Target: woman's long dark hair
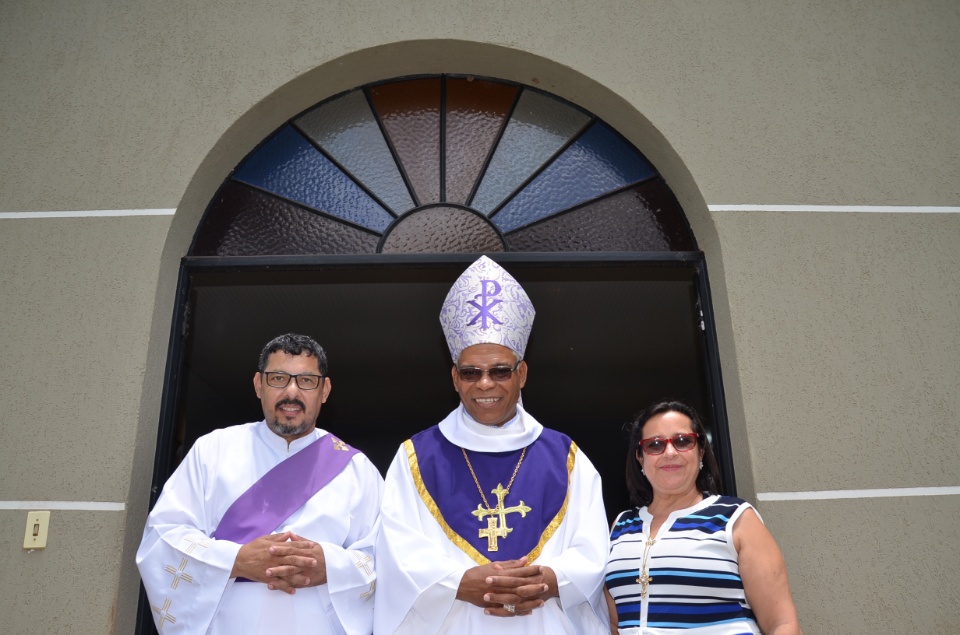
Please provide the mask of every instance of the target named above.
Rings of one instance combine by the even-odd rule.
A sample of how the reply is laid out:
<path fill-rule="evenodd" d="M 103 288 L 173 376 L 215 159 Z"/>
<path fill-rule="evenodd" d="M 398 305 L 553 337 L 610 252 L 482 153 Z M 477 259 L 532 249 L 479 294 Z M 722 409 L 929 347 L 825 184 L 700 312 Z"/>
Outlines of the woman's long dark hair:
<path fill-rule="evenodd" d="M 668 412 L 677 412 L 688 417 L 692 421 L 693 432 L 698 433 L 699 447 L 702 451 L 703 468 L 699 472 L 696 483 L 699 490 L 708 495 L 719 494 L 720 473 L 702 421 L 695 409 L 681 401 L 665 400 L 653 404 L 642 412 L 637 417 L 629 426 L 628 444 L 626 462 L 626 483 L 631 502 L 638 507 L 649 505 L 654 497 L 651 484 L 643 473 L 636 455 L 642 435 L 643 428 L 647 421 L 657 415 Z"/>

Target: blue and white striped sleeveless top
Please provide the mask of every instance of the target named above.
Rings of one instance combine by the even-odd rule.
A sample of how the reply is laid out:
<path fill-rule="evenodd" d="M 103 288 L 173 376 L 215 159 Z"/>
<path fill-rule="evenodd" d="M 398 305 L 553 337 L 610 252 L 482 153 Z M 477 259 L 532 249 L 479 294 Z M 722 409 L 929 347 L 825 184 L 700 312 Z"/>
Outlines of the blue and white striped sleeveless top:
<path fill-rule="evenodd" d="M 638 581 L 648 529 L 653 520 L 646 507 L 624 511 L 618 517 L 612 529 L 610 554 L 606 571 L 606 585 L 615 601 L 621 635 L 655 635 L 682 632 L 686 635 L 759 635 L 760 631 L 745 596 L 738 566 L 738 555 L 733 543 L 732 528 L 739 515 L 753 506 L 740 499 L 723 496 L 710 496 L 692 507 L 673 512 L 661 526 L 648 558 L 649 574 L 652 578 L 646 597 L 641 597 L 641 587 Z"/>

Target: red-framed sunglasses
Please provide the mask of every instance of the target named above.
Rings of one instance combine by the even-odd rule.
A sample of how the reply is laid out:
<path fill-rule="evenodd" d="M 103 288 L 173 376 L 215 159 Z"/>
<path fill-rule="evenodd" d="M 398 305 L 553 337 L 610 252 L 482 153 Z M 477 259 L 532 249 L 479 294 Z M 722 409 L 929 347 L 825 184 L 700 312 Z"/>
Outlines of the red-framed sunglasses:
<path fill-rule="evenodd" d="M 643 439 L 639 442 L 639 446 L 646 455 L 659 455 L 664 453 L 668 443 L 673 445 L 677 452 L 683 452 L 689 451 L 697 446 L 699 437 L 698 433 L 679 433 L 670 438 L 654 437 Z"/>

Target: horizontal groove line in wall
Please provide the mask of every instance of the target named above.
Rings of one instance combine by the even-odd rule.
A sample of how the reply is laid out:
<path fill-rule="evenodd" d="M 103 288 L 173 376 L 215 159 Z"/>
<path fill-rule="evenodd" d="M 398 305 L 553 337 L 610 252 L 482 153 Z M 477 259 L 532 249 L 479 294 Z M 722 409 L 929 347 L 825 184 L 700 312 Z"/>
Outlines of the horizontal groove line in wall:
<path fill-rule="evenodd" d="M 853 206 L 831 205 L 807 205 L 744 204 L 740 205 L 708 205 L 708 209 L 712 212 L 734 212 L 739 211 L 762 212 L 817 212 L 840 213 L 917 213 L 924 214 L 947 213 L 960 213 L 960 207 L 942 206 Z"/>
<path fill-rule="evenodd" d="M 792 492 L 762 492 L 757 494 L 757 501 L 782 501 L 815 500 L 854 499 L 895 497 L 935 496 L 960 495 L 960 487 L 947 487 L 892 488 L 878 489 L 808 491 Z"/>
<path fill-rule="evenodd" d="M 50 218 L 73 218 L 151 216 L 173 216 L 176 209 L 137 209 L 135 210 L 95 210 L 73 211 L 36 211 L 14 212 L 0 212 L 0 219 L 27 219 Z"/>
<path fill-rule="evenodd" d="M 58 510 L 81 511 L 125 511 L 125 503 L 109 502 L 65 501 L 0 501 L 0 510 Z"/>

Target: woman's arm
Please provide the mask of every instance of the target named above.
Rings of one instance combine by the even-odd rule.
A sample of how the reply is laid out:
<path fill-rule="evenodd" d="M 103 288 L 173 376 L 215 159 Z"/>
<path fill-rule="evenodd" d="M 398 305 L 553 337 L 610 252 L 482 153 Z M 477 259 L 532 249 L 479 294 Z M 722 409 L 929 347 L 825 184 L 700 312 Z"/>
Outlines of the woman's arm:
<path fill-rule="evenodd" d="M 748 508 L 736 521 L 733 531 L 734 544 L 739 554 L 739 568 L 747 599 L 757 618 L 761 631 L 766 635 L 802 635 L 795 606 L 791 594 L 783 555 L 772 535 L 762 522 L 754 510 Z"/>
<path fill-rule="evenodd" d="M 618 616 L 614 599 L 605 585 L 603 590 L 610 618 L 610 625 L 611 635 L 619 635 L 618 622 Z"/>

